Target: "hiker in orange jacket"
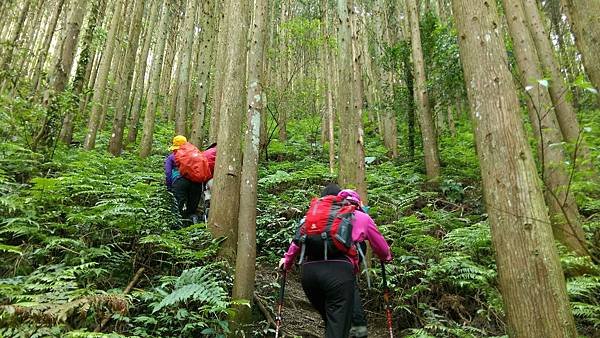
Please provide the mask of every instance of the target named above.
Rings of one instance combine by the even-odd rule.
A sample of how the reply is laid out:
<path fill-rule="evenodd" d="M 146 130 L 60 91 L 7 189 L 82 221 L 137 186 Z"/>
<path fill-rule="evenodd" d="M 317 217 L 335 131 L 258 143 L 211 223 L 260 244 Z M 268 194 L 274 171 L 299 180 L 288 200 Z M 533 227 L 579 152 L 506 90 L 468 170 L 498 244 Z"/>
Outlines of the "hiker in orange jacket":
<path fill-rule="evenodd" d="M 165 183 L 168 191 L 172 192 L 175 198 L 178 210 L 180 215 L 183 220 L 188 220 L 193 223 L 198 223 L 199 219 L 196 213 L 203 191 L 203 184 L 194 182 L 184 177 L 180 174 L 179 169 L 175 160 L 175 154 L 179 147 L 187 142 L 186 136 L 178 135 L 173 138 L 171 149 L 171 152 L 165 160 Z"/>

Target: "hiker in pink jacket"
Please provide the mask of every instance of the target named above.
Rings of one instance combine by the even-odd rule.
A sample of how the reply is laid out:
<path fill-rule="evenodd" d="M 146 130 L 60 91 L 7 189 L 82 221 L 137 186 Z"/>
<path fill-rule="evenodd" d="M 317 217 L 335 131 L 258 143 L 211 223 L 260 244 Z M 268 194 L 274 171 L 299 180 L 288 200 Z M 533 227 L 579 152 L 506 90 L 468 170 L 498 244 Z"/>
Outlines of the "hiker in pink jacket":
<path fill-rule="evenodd" d="M 302 286 L 311 304 L 318 310 L 326 324 L 326 338 L 348 337 L 350 329 L 356 288 L 355 279 L 355 273 L 359 271 L 359 262 L 358 255 L 336 255 L 326 260 L 322 257 L 308 257 L 303 259 L 302 266 Z M 352 239 L 355 244 L 369 240 L 374 253 L 381 261 L 388 262 L 392 259 L 389 245 L 380 233 L 371 217 L 362 211 L 362 205 L 360 197 L 355 191 L 347 189 L 340 191 L 337 195 L 357 206 L 352 218 Z M 292 267 L 295 259 L 301 253 L 301 247 L 293 241 L 284 256 L 280 261 L 280 267 L 288 271 Z M 336 190 L 330 184 L 321 195 L 332 195 L 331 190 Z"/>

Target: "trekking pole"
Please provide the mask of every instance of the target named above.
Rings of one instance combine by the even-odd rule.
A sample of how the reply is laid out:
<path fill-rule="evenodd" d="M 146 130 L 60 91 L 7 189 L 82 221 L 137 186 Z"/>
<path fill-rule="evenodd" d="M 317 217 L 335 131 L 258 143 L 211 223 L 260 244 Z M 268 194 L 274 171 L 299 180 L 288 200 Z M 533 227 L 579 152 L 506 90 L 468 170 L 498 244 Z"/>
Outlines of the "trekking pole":
<path fill-rule="evenodd" d="M 278 304 L 277 315 L 275 319 L 276 323 L 276 327 L 275 338 L 279 338 L 279 333 L 281 325 L 284 300 L 284 294 L 286 279 L 286 272 L 285 268 L 282 272 L 282 275 L 280 283 L 279 298 Z"/>
<path fill-rule="evenodd" d="M 383 261 L 381 261 L 382 274 L 384 290 L 384 300 L 386 311 L 388 329 L 390 338 L 393 338 L 392 319 L 391 309 L 390 302 L 389 289 L 387 285 L 387 282 L 385 266 Z"/>

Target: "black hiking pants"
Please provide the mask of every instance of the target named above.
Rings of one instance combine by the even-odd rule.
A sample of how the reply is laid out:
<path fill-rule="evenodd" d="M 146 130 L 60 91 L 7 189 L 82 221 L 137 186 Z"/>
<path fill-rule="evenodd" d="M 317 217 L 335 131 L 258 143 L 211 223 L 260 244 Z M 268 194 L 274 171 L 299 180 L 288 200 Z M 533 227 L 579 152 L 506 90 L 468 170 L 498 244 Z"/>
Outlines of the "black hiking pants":
<path fill-rule="evenodd" d="M 176 199 L 179 213 L 183 219 L 188 219 L 191 215 L 195 214 L 202 196 L 203 190 L 203 184 L 193 182 L 184 177 L 178 177 L 173 183 L 173 193 Z"/>
<path fill-rule="evenodd" d="M 302 265 L 302 286 L 306 295 L 313 306 L 317 309 L 324 321 L 326 327 L 325 338 L 344 338 L 348 337 L 350 328 L 354 302 L 355 282 L 355 278 L 352 264 L 348 261 L 344 260 L 330 260 L 326 261 L 310 261 Z"/>
<path fill-rule="evenodd" d="M 367 322 L 363 307 L 363 306 L 359 290 L 357 281 L 355 279 L 355 286 L 353 306 L 352 319 L 352 326 L 367 326 Z"/>

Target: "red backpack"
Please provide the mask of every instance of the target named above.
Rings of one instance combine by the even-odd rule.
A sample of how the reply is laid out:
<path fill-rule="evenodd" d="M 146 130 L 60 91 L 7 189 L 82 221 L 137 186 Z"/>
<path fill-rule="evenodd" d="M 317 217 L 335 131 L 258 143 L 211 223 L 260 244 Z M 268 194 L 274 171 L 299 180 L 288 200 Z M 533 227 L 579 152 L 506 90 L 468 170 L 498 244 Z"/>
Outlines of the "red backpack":
<path fill-rule="evenodd" d="M 297 245 L 302 245 L 301 254 L 299 264 L 303 262 L 305 255 L 311 260 L 323 260 L 341 258 L 347 256 L 356 257 L 357 252 L 352 240 L 352 224 L 353 214 L 357 207 L 341 197 L 335 196 L 327 196 L 320 198 L 315 198 L 312 200 L 303 222 L 298 229 L 294 240 Z"/>
<path fill-rule="evenodd" d="M 214 156 L 212 156 L 212 168 L 209 161 L 209 160 L 197 147 L 186 141 L 175 153 L 175 161 L 181 175 L 186 178 L 194 182 L 201 183 L 205 183 L 213 177 L 214 163 Z"/>

